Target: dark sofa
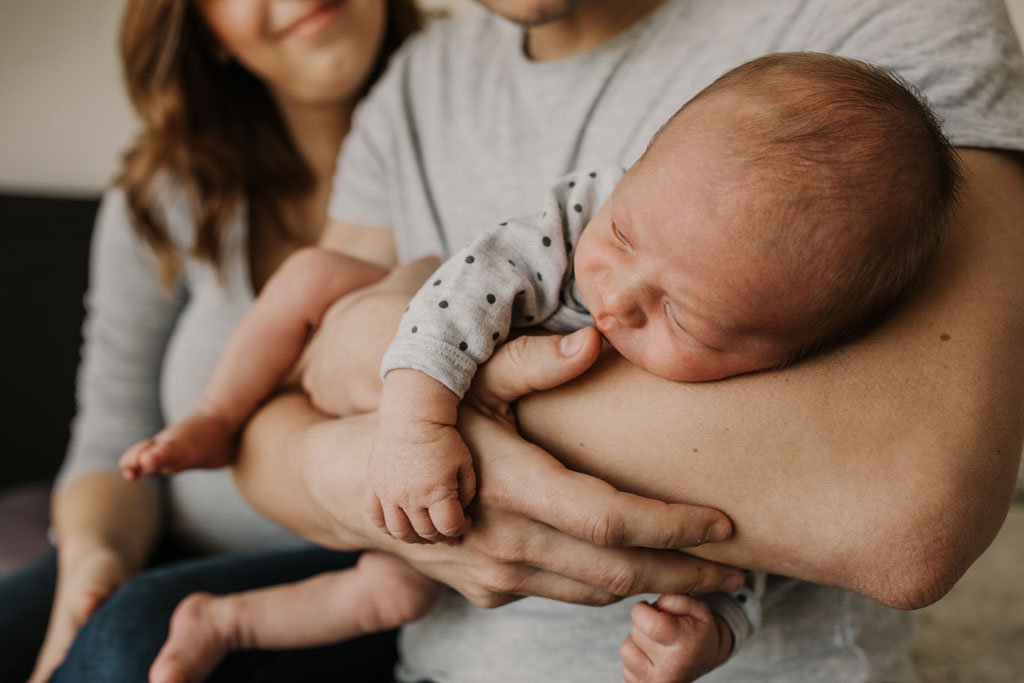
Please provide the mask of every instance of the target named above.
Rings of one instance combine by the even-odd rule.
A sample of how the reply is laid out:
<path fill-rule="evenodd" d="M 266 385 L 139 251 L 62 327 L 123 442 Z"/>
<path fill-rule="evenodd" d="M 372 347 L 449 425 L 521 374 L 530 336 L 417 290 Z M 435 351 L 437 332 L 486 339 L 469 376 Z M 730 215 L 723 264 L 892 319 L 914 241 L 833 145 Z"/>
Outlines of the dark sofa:
<path fill-rule="evenodd" d="M 0 269 L 0 300 L 3 310 L 0 339 L 0 413 L 3 417 L 4 454 L 0 460 L 0 576 L 45 549 L 48 489 L 67 446 L 69 423 L 74 411 L 74 382 L 80 347 L 84 292 L 87 284 L 89 242 L 98 198 L 60 198 L 0 193 L 0 231 L 3 265 Z"/>

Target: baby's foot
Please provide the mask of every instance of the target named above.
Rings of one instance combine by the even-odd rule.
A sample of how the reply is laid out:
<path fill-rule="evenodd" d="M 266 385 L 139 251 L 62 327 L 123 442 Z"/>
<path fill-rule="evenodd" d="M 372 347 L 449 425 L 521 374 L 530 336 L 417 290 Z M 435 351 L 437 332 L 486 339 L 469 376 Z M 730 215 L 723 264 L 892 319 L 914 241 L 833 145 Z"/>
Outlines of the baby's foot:
<path fill-rule="evenodd" d="M 233 619 L 231 598 L 222 598 L 206 593 L 193 593 L 184 599 L 175 610 L 172 616 L 168 637 L 149 670 L 149 683 L 199 683 L 208 677 L 224 657 L 237 647 L 238 634 L 230 632 L 236 629 L 237 620 Z"/>
<path fill-rule="evenodd" d="M 223 467 L 231 462 L 235 448 L 234 439 L 236 428 L 225 420 L 210 413 L 194 411 L 180 421 L 165 428 L 152 438 L 136 443 L 120 457 L 119 466 L 126 479 L 133 480 L 141 476 L 173 474 L 187 469 Z"/>

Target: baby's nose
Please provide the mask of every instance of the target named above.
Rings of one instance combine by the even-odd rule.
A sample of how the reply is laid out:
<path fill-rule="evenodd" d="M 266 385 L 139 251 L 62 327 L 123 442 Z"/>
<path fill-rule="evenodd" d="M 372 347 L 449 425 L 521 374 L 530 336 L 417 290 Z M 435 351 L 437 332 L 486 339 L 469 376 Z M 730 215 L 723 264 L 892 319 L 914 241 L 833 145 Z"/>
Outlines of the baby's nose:
<path fill-rule="evenodd" d="M 608 293 L 605 297 L 605 313 L 616 321 L 620 326 L 630 328 L 640 328 L 646 323 L 646 317 L 642 307 L 633 292 L 626 289 L 619 289 Z"/>

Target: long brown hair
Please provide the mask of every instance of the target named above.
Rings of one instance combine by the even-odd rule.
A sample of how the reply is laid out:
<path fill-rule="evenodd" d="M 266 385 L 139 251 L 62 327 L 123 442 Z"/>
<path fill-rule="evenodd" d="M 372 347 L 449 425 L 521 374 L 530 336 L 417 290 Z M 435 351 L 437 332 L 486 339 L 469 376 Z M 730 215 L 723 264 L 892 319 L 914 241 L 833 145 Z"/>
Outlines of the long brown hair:
<path fill-rule="evenodd" d="M 170 289 L 181 267 L 181 255 L 171 240 L 160 201 L 161 184 L 170 181 L 183 188 L 189 198 L 195 226 L 192 253 L 220 268 L 222 261 L 222 241 L 229 222 L 241 205 L 247 202 L 251 216 L 258 216 L 285 232 L 280 210 L 282 203 L 311 192 L 315 181 L 312 170 L 297 149 L 277 107 L 264 84 L 235 61 L 219 58 L 216 41 L 205 25 L 191 0 L 128 0 L 121 28 L 120 48 L 128 94 L 142 122 L 142 131 L 125 155 L 117 183 L 123 188 L 136 231 L 156 256 L 160 280 Z M 390 55 L 422 21 L 413 0 L 388 0 L 387 27 L 380 54 L 366 85 L 367 90 L 382 72 Z"/>

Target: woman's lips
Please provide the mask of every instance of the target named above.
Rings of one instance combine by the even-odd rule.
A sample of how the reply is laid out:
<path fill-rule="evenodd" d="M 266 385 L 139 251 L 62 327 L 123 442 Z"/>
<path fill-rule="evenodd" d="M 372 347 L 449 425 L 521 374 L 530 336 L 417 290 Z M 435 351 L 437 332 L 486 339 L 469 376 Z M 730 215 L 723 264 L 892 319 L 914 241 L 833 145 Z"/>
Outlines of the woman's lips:
<path fill-rule="evenodd" d="M 294 21 L 278 33 L 278 38 L 306 38 L 314 36 L 320 33 L 332 24 L 339 14 L 344 4 L 344 0 L 326 0 L 317 5 L 314 9 Z"/>

